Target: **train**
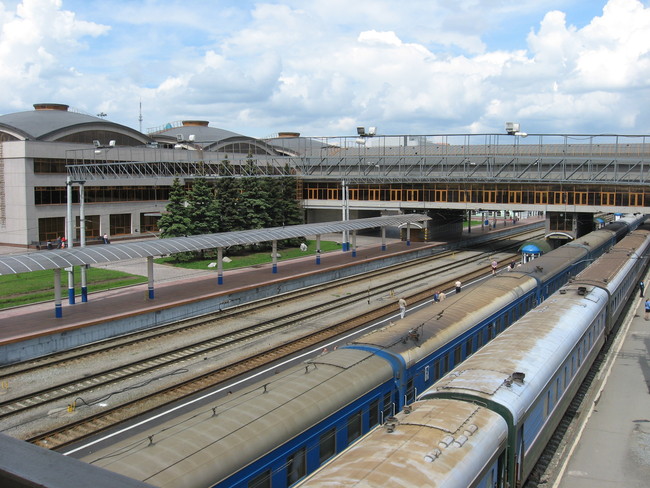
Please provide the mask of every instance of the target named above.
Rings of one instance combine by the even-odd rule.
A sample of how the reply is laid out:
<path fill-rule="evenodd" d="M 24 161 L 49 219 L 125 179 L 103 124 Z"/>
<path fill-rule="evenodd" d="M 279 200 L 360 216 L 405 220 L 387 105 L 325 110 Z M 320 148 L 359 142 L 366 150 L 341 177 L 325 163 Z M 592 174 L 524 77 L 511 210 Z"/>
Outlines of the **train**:
<path fill-rule="evenodd" d="M 621 219 L 512 270 L 502 272 L 457 294 L 450 294 L 443 302 L 434 303 L 333 350 L 286 369 L 232 394 L 215 400 L 212 404 L 166 420 L 143 432 L 122 435 L 120 441 L 78 457 L 88 462 L 160 487 L 284 487 L 293 485 L 402 409 L 451 369 L 474 354 L 525 314 L 539 305 L 600 255 L 606 252 L 644 220 L 642 215 L 626 215 Z"/>
<path fill-rule="evenodd" d="M 556 292 L 539 307 L 529 313 L 419 396 L 417 400 L 297 486 L 315 488 L 353 486 L 357 488 L 383 487 L 490 488 L 521 487 L 527 479 L 612 330 L 636 292 L 650 262 L 650 225 L 645 225 L 624 238 L 610 251 Z"/>

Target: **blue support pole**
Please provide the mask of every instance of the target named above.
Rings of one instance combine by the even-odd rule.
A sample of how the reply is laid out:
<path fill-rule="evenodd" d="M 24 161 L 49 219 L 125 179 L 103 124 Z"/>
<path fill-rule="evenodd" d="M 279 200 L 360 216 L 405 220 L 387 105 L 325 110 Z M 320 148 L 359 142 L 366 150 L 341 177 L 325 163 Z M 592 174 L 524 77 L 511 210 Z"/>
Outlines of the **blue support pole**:
<path fill-rule="evenodd" d="M 54 279 L 55 301 L 55 318 L 62 318 L 62 301 L 61 278 L 61 270 L 62 269 L 58 268 L 54 270 Z"/>
<path fill-rule="evenodd" d="M 154 275 L 153 256 L 147 256 L 147 264 L 148 286 L 148 298 L 153 301 L 154 297 Z"/>
<path fill-rule="evenodd" d="M 272 259 L 273 263 L 272 268 L 272 273 L 277 273 L 278 270 L 277 265 L 277 240 L 273 240 L 272 243 Z"/>
<path fill-rule="evenodd" d="M 217 259 L 218 281 L 218 285 L 223 285 L 224 281 L 223 280 L 223 248 L 218 246 L 217 250 L 218 254 Z"/>

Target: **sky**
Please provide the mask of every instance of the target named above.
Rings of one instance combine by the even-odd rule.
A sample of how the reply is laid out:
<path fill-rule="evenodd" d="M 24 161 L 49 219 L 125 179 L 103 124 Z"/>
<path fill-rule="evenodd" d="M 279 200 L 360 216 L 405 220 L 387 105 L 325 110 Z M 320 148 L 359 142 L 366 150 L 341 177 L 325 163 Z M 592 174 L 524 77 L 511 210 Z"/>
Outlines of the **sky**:
<path fill-rule="evenodd" d="M 88 115 L 107 114 L 106 119 L 144 132 L 181 120 L 208 120 L 212 126 L 254 137 L 268 137 L 284 131 L 299 132 L 306 137 L 356 135 L 356 126 L 377 127 L 377 134 L 403 134 L 504 133 L 506 122 L 520 122 L 521 130 L 531 134 L 650 134 L 650 0 L 354 0 L 283 0 L 279 1 L 213 0 L 0 0 L 0 114 L 30 111 L 35 103 L 62 103 Z"/>

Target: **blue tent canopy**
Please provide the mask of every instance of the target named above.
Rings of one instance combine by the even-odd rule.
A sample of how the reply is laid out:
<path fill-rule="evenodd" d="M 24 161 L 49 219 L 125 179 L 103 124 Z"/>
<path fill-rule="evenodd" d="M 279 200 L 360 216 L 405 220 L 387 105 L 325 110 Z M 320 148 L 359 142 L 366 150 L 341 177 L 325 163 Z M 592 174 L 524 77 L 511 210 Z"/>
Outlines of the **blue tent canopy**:
<path fill-rule="evenodd" d="M 541 254 L 541 252 L 540 248 L 533 244 L 528 244 L 521 248 L 522 253 L 531 254 Z"/>

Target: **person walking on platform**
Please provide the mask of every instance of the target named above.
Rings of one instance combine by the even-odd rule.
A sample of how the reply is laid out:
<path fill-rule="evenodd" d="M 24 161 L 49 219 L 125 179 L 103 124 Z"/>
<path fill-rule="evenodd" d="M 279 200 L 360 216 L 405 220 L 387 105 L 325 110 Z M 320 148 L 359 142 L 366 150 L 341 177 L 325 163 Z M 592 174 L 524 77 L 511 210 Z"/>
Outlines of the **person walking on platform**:
<path fill-rule="evenodd" d="M 440 301 L 440 295 L 439 291 L 435 291 L 433 295 L 433 299 L 436 303 Z"/>
<path fill-rule="evenodd" d="M 446 296 L 447 295 L 443 292 L 445 291 L 440 291 L 439 294 L 439 301 L 441 302 L 445 300 Z"/>
<path fill-rule="evenodd" d="M 456 294 L 460 293 L 461 291 L 461 283 L 460 281 L 456 281 L 455 284 L 455 290 Z"/>
<path fill-rule="evenodd" d="M 400 315 L 402 319 L 405 317 L 406 308 L 407 304 L 406 300 L 402 297 L 399 300 Z"/>
<path fill-rule="evenodd" d="M 647 298 L 645 302 L 645 315 L 644 317 L 646 321 L 650 320 L 650 298 Z"/>
<path fill-rule="evenodd" d="M 640 297 L 644 297 L 644 286 L 645 286 L 643 281 L 640 281 L 639 285 L 640 293 Z"/>
<path fill-rule="evenodd" d="M 495 260 L 493 260 L 491 264 L 492 274 L 493 276 L 494 274 L 495 276 L 498 265 L 498 262 Z"/>

